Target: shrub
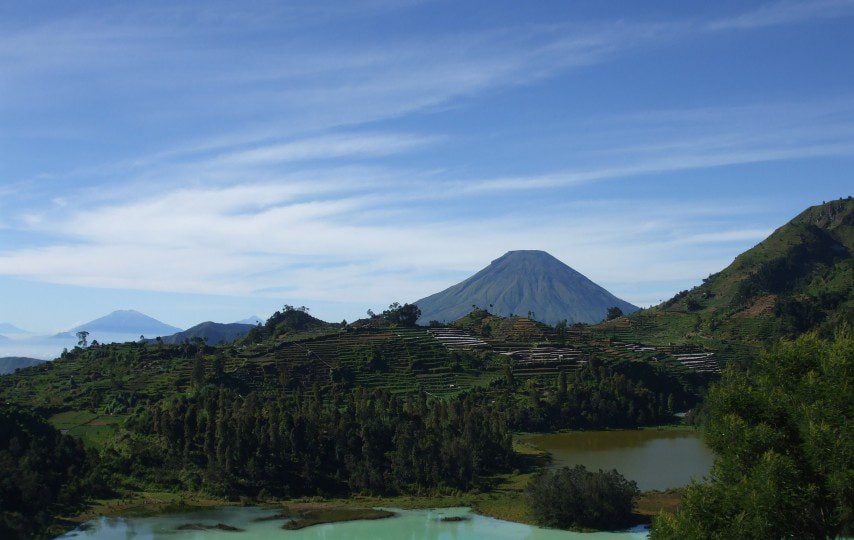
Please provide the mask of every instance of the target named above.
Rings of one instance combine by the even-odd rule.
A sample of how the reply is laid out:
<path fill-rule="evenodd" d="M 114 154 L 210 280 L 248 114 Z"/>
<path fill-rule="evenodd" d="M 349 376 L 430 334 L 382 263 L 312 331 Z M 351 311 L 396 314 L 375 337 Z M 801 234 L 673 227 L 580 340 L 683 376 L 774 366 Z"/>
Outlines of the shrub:
<path fill-rule="evenodd" d="M 617 470 L 592 472 L 580 465 L 571 468 L 566 467 L 553 471 L 544 472 L 530 481 L 526 489 L 525 496 L 535 520 L 541 525 L 549 527 L 568 528 L 602 528 L 613 529 L 628 526 L 631 520 L 633 500 L 639 493 L 636 483 L 625 479 Z"/>

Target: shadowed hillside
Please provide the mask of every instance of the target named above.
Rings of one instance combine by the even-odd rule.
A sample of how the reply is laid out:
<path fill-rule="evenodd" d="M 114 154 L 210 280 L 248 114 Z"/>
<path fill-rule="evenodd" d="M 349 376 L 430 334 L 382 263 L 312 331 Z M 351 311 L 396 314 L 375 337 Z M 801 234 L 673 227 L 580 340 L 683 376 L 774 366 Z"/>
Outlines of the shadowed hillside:
<path fill-rule="evenodd" d="M 0 360 L 0 375 L 12 373 L 17 369 L 24 368 L 41 364 L 45 361 L 42 360 L 24 357 L 2 357 Z"/>
<path fill-rule="evenodd" d="M 160 338 L 163 343 L 170 344 L 180 344 L 198 338 L 211 345 L 231 342 L 246 335 L 255 326 L 250 324 L 232 323 L 226 324 L 207 321 L 199 324 L 184 331 Z"/>

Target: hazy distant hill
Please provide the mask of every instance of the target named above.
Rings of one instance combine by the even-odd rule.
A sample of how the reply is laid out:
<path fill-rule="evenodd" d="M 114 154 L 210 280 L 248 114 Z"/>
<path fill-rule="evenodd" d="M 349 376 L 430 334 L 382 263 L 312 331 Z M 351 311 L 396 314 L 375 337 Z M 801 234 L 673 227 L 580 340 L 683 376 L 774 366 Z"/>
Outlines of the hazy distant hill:
<path fill-rule="evenodd" d="M 264 320 L 257 316 L 252 316 L 245 319 L 239 321 L 235 321 L 236 324 L 248 324 L 254 326 L 258 324 L 264 324 Z"/>
<path fill-rule="evenodd" d="M 186 341 L 191 341 L 195 338 L 202 338 L 209 345 L 215 345 L 223 343 L 228 343 L 247 334 L 255 325 L 250 324 L 230 323 L 228 324 L 218 323 L 207 321 L 186 330 L 167 336 L 162 337 L 163 343 L 170 344 L 180 344 Z"/>
<path fill-rule="evenodd" d="M 15 326 L 10 323 L 4 322 L 0 322 L 0 334 L 10 334 L 27 333 L 26 331 Z"/>
<path fill-rule="evenodd" d="M 20 357 L 0 357 L 0 375 L 12 373 L 17 369 L 38 365 L 45 361 L 32 358 Z"/>
<path fill-rule="evenodd" d="M 445 290 L 415 302 L 422 311 L 421 324 L 437 319 L 441 322 L 449 322 L 461 318 L 472 310 L 472 304 L 487 309 L 493 314 L 502 316 L 531 314 L 534 319 L 552 324 L 564 319 L 571 323 L 575 322 L 594 323 L 604 320 L 609 307 L 619 307 L 625 314 L 637 311 L 637 307 L 617 297 L 546 252 L 533 250 L 521 250 L 508 252 L 468 279 Z"/>
<path fill-rule="evenodd" d="M 134 310 L 120 310 L 76 327 L 67 332 L 72 335 L 78 331 L 84 330 L 93 333 L 127 334 L 136 335 L 161 336 L 170 335 L 181 331 L 181 329 L 167 324 Z"/>
<path fill-rule="evenodd" d="M 628 319 L 609 322 L 604 327 L 631 326 L 637 339 L 657 339 L 669 341 L 691 336 L 756 341 L 772 340 L 782 336 L 792 336 L 814 329 L 830 330 L 842 324 L 854 322 L 854 211 L 854 199 L 849 198 L 812 206 L 775 231 L 765 240 L 737 257 L 726 269 L 703 280 L 703 284 L 688 291 L 683 291 L 661 305 L 637 313 Z"/>

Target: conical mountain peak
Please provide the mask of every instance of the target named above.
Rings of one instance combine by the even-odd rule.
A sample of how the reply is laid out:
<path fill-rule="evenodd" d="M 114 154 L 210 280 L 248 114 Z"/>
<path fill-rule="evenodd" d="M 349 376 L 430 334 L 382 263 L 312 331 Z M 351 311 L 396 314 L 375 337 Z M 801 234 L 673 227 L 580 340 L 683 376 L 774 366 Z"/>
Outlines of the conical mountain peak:
<path fill-rule="evenodd" d="M 618 298 L 545 251 L 537 250 L 513 250 L 494 260 L 485 268 L 466 280 L 443 291 L 416 301 L 422 312 L 422 322 L 434 320 L 449 322 L 463 316 L 475 305 L 489 309 L 492 313 L 503 316 L 530 314 L 538 320 L 552 324 L 564 319 L 570 322 L 594 323 L 603 320 L 609 307 L 618 307 L 626 314 L 639 308 Z"/>

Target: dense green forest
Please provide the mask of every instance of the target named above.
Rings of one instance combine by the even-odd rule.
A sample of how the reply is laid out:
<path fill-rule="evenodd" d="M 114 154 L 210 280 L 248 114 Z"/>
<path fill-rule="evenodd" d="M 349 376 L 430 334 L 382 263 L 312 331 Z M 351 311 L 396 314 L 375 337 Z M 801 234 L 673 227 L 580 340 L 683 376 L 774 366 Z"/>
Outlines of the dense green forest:
<path fill-rule="evenodd" d="M 0 538 L 31 538 L 44 530 L 54 522 L 53 516 L 58 513 L 80 510 L 88 496 L 109 494 L 97 465 L 97 455 L 85 450 L 79 439 L 62 434 L 37 414 L 14 406 L 4 405 L 0 408 Z"/>
<path fill-rule="evenodd" d="M 553 387 L 549 388 L 533 385 L 524 390 L 526 396 L 508 392 L 497 398 L 498 407 L 507 412 L 511 428 L 518 431 L 553 431 L 563 429 L 602 429 L 629 428 L 673 422 L 675 412 L 688 410 L 698 403 L 706 378 L 684 374 L 678 376 L 663 367 L 647 363 L 627 362 L 606 362 L 593 360 L 580 370 L 559 375 Z"/>
<path fill-rule="evenodd" d="M 851 422 L 854 412 L 854 339 L 846 330 L 833 339 L 821 339 L 811 334 L 777 345 L 746 371 L 731 369 L 726 372 L 723 380 L 710 391 L 707 401 L 707 440 L 718 456 L 709 483 L 690 485 L 682 508 L 675 516 L 662 515 L 654 523 L 652 538 L 831 538 L 854 534 L 854 427 Z"/>
<path fill-rule="evenodd" d="M 470 489 L 487 475 L 510 470 L 514 463 L 511 436 L 503 416 L 495 409 L 463 396 L 448 401 L 428 399 L 425 395 L 395 396 L 383 390 L 361 389 L 324 398 L 318 390 L 280 400 L 262 401 L 254 394 L 242 397 L 227 389 L 209 386 L 192 395 L 178 396 L 141 408 L 127 423 L 136 436 L 124 452 L 115 454 L 115 465 L 136 480 L 141 479 L 152 485 L 169 486 L 179 485 L 188 490 L 202 489 L 233 497 L 239 495 L 289 497 L 314 494 L 333 496 L 357 493 L 385 494 L 414 493 L 437 488 Z"/>

